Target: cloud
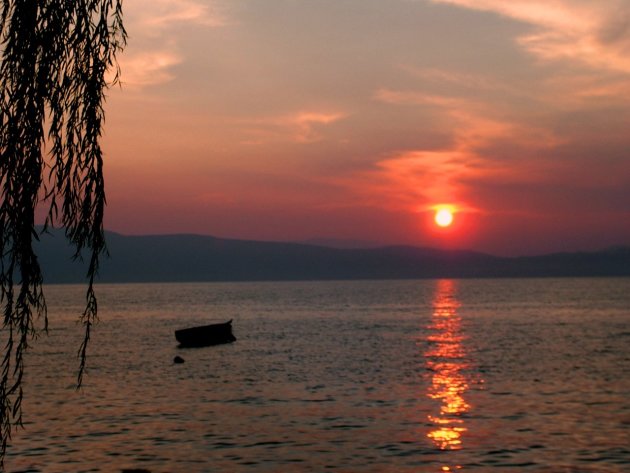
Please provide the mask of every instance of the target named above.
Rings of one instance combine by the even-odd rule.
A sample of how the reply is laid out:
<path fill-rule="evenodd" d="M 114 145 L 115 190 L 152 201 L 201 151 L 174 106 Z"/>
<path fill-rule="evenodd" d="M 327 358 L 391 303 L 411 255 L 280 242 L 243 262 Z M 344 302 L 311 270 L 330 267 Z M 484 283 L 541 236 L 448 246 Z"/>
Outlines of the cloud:
<path fill-rule="evenodd" d="M 125 4 L 124 14 L 125 26 L 129 35 L 129 44 L 119 59 L 121 70 L 121 80 L 124 85 L 133 88 L 139 88 L 166 83 L 174 79 L 173 66 L 184 62 L 185 58 L 179 48 L 178 41 L 182 27 L 194 25 L 207 28 L 221 27 L 228 23 L 227 17 L 217 6 L 217 2 L 203 3 L 193 0 L 137 0 Z"/>
<path fill-rule="evenodd" d="M 455 146 L 459 148 L 472 149 L 481 148 L 489 142 L 501 138 L 509 138 L 515 144 L 535 144 L 546 147 L 559 144 L 558 138 L 544 128 L 526 124 L 521 124 L 511 119 L 496 105 L 464 97 L 440 95 L 414 91 L 397 91 L 389 89 L 379 89 L 374 95 L 375 99 L 389 104 L 413 106 L 425 106 L 435 108 L 438 113 L 436 119 L 440 119 L 440 115 L 447 118 L 453 133 Z"/>
<path fill-rule="evenodd" d="M 519 183 L 533 182 L 547 171 L 544 159 L 535 157 L 562 144 L 563 140 L 544 127 L 519 122 L 504 115 L 500 110 L 482 102 L 454 96 L 433 95 L 420 92 L 380 89 L 373 95 L 376 100 L 389 104 L 403 106 L 432 107 L 435 120 L 442 122 L 451 132 L 451 144 L 441 149 L 414 149 L 401 151 L 384 157 L 377 161 L 371 170 L 361 172 L 345 183 L 361 195 L 370 196 L 372 205 L 407 211 L 426 211 L 438 204 L 454 204 L 461 211 L 478 212 L 480 206 L 475 201 L 474 188 L 470 185 L 479 178 L 502 181 L 515 179 Z M 484 211 L 493 210 L 486 207 Z"/>
<path fill-rule="evenodd" d="M 295 137 L 296 141 L 306 143 L 322 140 L 323 136 L 319 131 L 320 125 L 328 125 L 343 119 L 346 115 L 342 113 L 324 113 L 302 112 L 288 119 L 289 124 L 293 123 L 298 131 Z"/>
<path fill-rule="evenodd" d="M 431 0 L 435 3 L 449 4 L 470 9 L 488 11 L 532 25 L 535 31 L 517 38 L 518 43 L 529 52 L 544 60 L 550 61 L 565 60 L 574 61 L 590 67 L 630 73 L 630 6 L 624 0 L 614 0 L 605 2 L 600 0 L 514 0 L 510 1 L 498 0 Z"/>
<path fill-rule="evenodd" d="M 630 80 L 623 75 L 606 75 L 599 73 L 592 73 L 588 74 L 558 74 L 548 78 L 544 81 L 545 91 L 545 99 L 548 103 L 552 104 L 559 110 L 582 110 L 594 107 L 613 107 L 626 106 L 630 101 Z"/>
<path fill-rule="evenodd" d="M 398 91 L 385 88 L 381 88 L 375 92 L 374 97 L 377 100 L 384 103 L 398 105 L 422 105 L 442 107 L 453 109 L 458 109 L 462 107 L 467 107 L 471 106 L 473 102 L 467 99 L 463 99 L 459 97 L 451 97 L 442 95 L 438 95 L 415 91 Z"/>
<path fill-rule="evenodd" d="M 249 137 L 243 144 L 254 145 L 268 144 L 272 142 L 282 142 L 313 143 L 325 139 L 324 128 L 347 117 L 343 112 L 301 111 L 292 114 L 240 121 L 239 125 L 243 128 L 245 135 Z"/>
<path fill-rule="evenodd" d="M 212 27 L 224 26 L 228 21 L 225 12 L 217 2 L 201 2 L 194 0 L 136 0 L 125 5 L 125 19 L 134 27 L 141 28 L 141 33 L 154 36 L 179 24 L 195 24 Z"/>
<path fill-rule="evenodd" d="M 516 92 L 515 87 L 509 87 L 505 84 L 488 75 L 484 75 L 436 68 L 420 68 L 412 66 L 405 66 L 402 68 L 413 76 L 430 83 L 453 86 L 457 88 L 479 90 L 495 90 L 508 91 L 512 93 Z"/>
<path fill-rule="evenodd" d="M 124 71 L 124 75 L 122 81 L 125 86 L 140 87 L 140 88 L 167 82 L 171 81 L 174 77 L 171 68 L 181 62 L 181 57 L 173 52 L 157 50 L 159 51 L 147 51 L 140 53 L 125 56 L 121 61 L 121 67 Z"/>

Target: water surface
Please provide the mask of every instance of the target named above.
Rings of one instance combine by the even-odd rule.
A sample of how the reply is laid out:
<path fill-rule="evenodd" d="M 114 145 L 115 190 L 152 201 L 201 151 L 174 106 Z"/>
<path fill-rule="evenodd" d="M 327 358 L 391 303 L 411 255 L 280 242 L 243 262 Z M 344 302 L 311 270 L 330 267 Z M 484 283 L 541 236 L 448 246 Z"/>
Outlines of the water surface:
<path fill-rule="evenodd" d="M 112 472 L 127 468 L 146 468 L 153 472 L 442 472 L 447 471 L 630 472 L 630 279 L 517 279 L 207 284 L 108 285 L 99 287 L 101 321 L 93 335 L 84 389 L 75 392 L 76 353 L 82 334 L 75 321 L 82 308 L 82 286 L 48 286 L 51 334 L 36 341 L 28 359 L 24 429 L 16 433 L 5 465 L 10 472 Z M 178 349 L 172 333 L 176 328 L 232 318 L 237 343 L 202 349 Z M 173 356 L 181 355 L 187 362 L 175 366 Z"/>

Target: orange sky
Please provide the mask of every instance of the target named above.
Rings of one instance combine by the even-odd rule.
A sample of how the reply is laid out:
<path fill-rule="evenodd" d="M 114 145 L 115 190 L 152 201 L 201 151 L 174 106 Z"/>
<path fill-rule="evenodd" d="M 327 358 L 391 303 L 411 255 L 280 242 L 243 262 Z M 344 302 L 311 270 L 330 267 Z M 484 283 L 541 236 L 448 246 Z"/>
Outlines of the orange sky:
<path fill-rule="evenodd" d="M 109 91 L 105 144 L 108 203 L 106 228 L 126 234 L 195 233 L 235 238 L 294 241 L 322 238 L 358 240 L 378 243 L 467 248 L 508 255 L 597 248 L 630 242 L 630 3 L 622 0 L 289 0 L 134 0 L 124 3 L 129 45 L 121 58 L 123 87 Z M 434 206 L 449 203 L 459 211 L 451 228 L 437 229 L 431 218 Z"/>

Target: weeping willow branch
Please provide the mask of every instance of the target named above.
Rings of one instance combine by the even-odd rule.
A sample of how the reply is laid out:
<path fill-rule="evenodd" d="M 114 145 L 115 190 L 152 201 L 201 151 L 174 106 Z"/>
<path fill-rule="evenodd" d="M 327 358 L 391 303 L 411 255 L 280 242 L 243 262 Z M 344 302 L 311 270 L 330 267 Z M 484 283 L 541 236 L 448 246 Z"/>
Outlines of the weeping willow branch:
<path fill-rule="evenodd" d="M 79 349 L 78 386 L 82 382 L 91 327 L 98 317 L 94 283 L 99 265 L 99 257 L 105 250 L 103 219 L 105 200 L 102 151 L 100 145 L 104 116 L 103 106 L 107 87 L 119 79 L 115 57 L 127 40 L 122 21 L 122 0 L 0 0 L 0 299 L 3 317 L 1 342 L 5 344 L 0 373 L 0 469 L 13 428 L 22 423 L 24 355 L 34 337 L 48 326 L 46 305 L 42 289 L 42 273 L 32 245 L 38 237 L 35 226 L 35 210 L 44 202 L 49 208 L 44 225 L 61 225 L 76 250 L 75 258 L 89 253 L 87 277 L 86 307 L 80 319 L 85 329 L 84 339 Z M 116 76 L 108 82 L 105 74 L 113 70 Z"/>

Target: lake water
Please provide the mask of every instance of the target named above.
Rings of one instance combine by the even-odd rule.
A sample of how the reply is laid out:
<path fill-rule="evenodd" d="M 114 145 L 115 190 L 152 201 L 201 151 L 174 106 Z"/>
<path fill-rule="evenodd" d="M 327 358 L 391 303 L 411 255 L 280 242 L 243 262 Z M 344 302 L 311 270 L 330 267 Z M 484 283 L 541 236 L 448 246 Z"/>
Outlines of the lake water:
<path fill-rule="evenodd" d="M 125 468 L 145 468 L 153 473 L 180 472 L 505 472 L 630 472 L 630 279 L 541 279 L 118 285 L 99 286 L 101 322 L 94 331 L 83 390 L 75 391 L 76 353 L 83 333 L 75 321 L 82 308 L 83 286 L 52 286 L 47 288 L 51 327 L 49 335 L 36 340 L 29 355 L 24 412 L 25 428 L 16 432 L 6 460 L 7 472 L 119 472 Z M 177 349 L 174 329 L 233 318 L 237 343 L 198 349 Z M 185 364 L 173 364 L 176 354 L 185 358 Z"/>

